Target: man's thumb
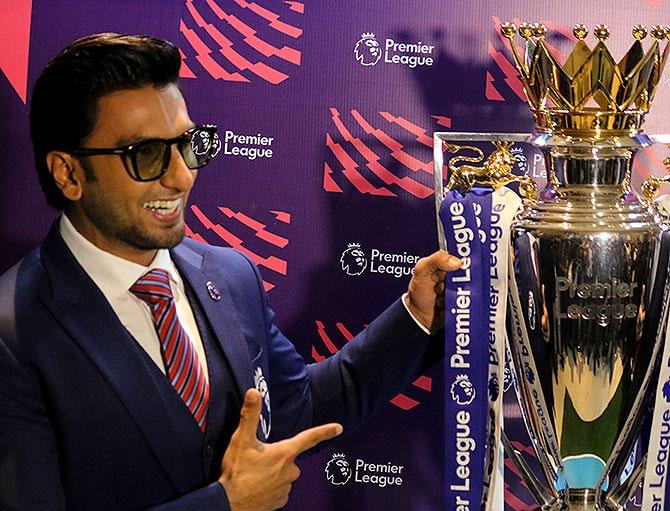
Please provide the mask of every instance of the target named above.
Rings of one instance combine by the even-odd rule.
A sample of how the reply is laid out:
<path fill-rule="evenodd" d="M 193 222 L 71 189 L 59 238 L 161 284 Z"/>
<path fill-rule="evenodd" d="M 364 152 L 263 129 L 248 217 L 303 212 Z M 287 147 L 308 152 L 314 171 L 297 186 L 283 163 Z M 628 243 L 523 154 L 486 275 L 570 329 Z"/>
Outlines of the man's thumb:
<path fill-rule="evenodd" d="M 238 430 L 243 440 L 256 441 L 257 437 L 256 435 L 260 416 L 262 403 L 260 394 L 257 389 L 251 388 L 246 391 L 243 404 L 241 409 Z"/>

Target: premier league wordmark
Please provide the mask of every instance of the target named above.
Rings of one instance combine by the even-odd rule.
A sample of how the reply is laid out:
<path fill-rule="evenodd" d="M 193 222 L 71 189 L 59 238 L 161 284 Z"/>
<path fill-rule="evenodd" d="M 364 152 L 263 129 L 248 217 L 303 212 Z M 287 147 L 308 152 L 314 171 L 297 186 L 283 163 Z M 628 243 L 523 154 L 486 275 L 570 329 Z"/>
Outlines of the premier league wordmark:
<path fill-rule="evenodd" d="M 411 69 L 434 66 L 435 45 L 418 41 L 401 41 L 390 38 L 380 38 L 383 42 L 382 46 L 374 32 L 363 32 L 360 39 L 355 43 L 354 52 L 356 61 L 363 66 L 372 67 L 379 63 L 405 66 Z"/>
<path fill-rule="evenodd" d="M 377 274 L 380 276 L 397 278 L 410 277 L 414 272 L 414 267 L 421 256 L 417 254 L 411 254 L 406 251 L 391 251 L 386 249 L 374 247 L 367 251 L 359 242 L 354 243 L 348 243 L 346 248 L 342 253 L 339 260 L 340 265 L 343 272 L 350 276 L 358 277 L 366 273 Z"/>
<path fill-rule="evenodd" d="M 357 458 L 354 462 L 353 470 L 349 463 L 345 454 L 336 452 L 326 464 L 325 469 L 326 478 L 333 486 L 343 486 L 351 481 L 354 484 L 361 484 L 377 486 L 379 488 L 384 488 L 394 486 L 402 486 L 406 471 L 406 467 L 389 461 L 382 463 L 369 462 L 363 459 Z"/>
<path fill-rule="evenodd" d="M 245 83 L 261 81 L 274 85 L 284 82 L 301 62 L 302 54 L 298 44 L 303 32 L 301 27 L 304 10 L 303 2 L 280 2 L 241 0 L 228 1 L 220 0 L 185 0 L 186 10 L 180 22 L 182 65 L 180 75 L 184 78 L 196 78 L 207 75 L 217 80 Z"/>
<path fill-rule="evenodd" d="M 269 291 L 276 287 L 278 280 L 286 276 L 288 272 L 288 262 L 281 256 L 281 252 L 289 243 L 289 239 L 274 232 L 282 229 L 282 224 L 291 224 L 291 214 L 283 211 L 269 211 L 269 218 L 264 223 L 241 212 L 225 207 L 218 207 L 213 211 L 209 210 L 205 212 L 201 206 L 192 204 L 187 212 L 186 235 L 198 241 L 218 246 L 225 245 L 236 249 L 248 256 L 255 264 L 272 272 L 268 275 L 271 280 L 267 280 L 268 272 L 263 272 L 265 290 Z M 267 224 L 273 224 L 270 229 Z"/>
<path fill-rule="evenodd" d="M 350 110 L 348 114 L 341 114 L 337 108 L 330 107 L 332 128 L 326 135 L 326 145 L 329 151 L 329 156 L 324 163 L 323 187 L 326 192 L 342 193 L 349 184 L 358 192 L 375 196 L 396 197 L 401 191 L 423 200 L 433 194 L 433 171 L 432 148 L 433 142 L 426 129 L 402 117 L 383 111 L 378 113 L 379 117 L 365 116 L 356 109 Z M 450 118 L 441 116 L 433 116 L 439 126 L 451 127 Z"/>

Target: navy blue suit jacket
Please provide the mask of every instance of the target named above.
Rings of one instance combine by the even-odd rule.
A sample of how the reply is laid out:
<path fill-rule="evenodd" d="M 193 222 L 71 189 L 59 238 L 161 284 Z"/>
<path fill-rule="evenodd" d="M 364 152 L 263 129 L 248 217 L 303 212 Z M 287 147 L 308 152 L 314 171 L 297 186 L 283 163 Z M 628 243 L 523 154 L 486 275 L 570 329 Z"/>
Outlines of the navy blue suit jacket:
<path fill-rule="evenodd" d="M 188 452 L 189 446 L 181 440 L 196 423 L 180 422 L 172 410 L 176 402 L 154 377 L 157 368 L 121 324 L 108 302 L 71 254 L 58 233 L 57 222 L 41 246 L 0 278 L 0 510 L 92 510 L 153 508 L 165 511 L 229 509 L 224 490 L 216 481 L 218 474 L 205 471 L 200 453 Z M 245 390 L 254 386 L 254 371 L 260 367 L 268 383 L 271 401 L 271 442 L 285 438 L 314 425 L 337 420 L 348 430 L 359 424 L 441 355 L 441 342 L 422 333 L 398 300 L 339 353 L 321 363 L 307 365 L 274 323 L 258 270 L 246 257 L 235 251 L 186 240 L 171 252 L 173 260 L 207 318 L 215 338 L 230 366 L 239 403 Z M 208 282 L 219 290 L 220 300 L 213 300 L 207 290 Z"/>

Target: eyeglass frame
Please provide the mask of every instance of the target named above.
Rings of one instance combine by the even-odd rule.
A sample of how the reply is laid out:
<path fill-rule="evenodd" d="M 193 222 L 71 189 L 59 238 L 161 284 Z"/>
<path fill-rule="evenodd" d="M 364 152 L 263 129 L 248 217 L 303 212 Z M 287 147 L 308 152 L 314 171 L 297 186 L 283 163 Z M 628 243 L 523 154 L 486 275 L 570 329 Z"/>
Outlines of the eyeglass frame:
<path fill-rule="evenodd" d="M 206 131 L 212 139 L 217 135 L 218 128 L 215 124 L 207 124 L 205 125 L 200 125 L 190 128 L 180 135 L 170 139 L 156 138 L 146 139 L 141 141 L 115 148 L 76 148 L 62 151 L 75 156 L 117 155 L 120 156 L 128 174 L 134 180 L 140 182 L 150 182 L 160 179 L 167 171 L 171 158 L 171 146 L 185 140 L 188 135 L 193 134 L 198 131 Z M 144 179 L 140 177 L 136 159 L 138 150 L 143 146 L 161 141 L 168 149 L 165 153 L 161 170 L 155 177 Z M 218 151 L 208 158 L 202 165 L 191 168 L 177 146 L 181 156 L 189 170 L 195 170 L 206 166 L 218 153 Z M 130 169 L 127 161 L 130 161 Z"/>

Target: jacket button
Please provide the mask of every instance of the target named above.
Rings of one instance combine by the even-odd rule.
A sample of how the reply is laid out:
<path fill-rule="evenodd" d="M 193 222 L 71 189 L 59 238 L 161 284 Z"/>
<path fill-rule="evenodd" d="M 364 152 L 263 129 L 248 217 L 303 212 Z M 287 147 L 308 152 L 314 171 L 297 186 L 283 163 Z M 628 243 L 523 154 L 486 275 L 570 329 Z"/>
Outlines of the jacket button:
<path fill-rule="evenodd" d="M 206 445 L 205 452 L 206 457 L 211 458 L 213 455 L 213 447 L 211 443 Z"/>

